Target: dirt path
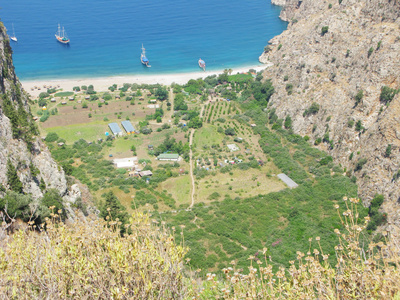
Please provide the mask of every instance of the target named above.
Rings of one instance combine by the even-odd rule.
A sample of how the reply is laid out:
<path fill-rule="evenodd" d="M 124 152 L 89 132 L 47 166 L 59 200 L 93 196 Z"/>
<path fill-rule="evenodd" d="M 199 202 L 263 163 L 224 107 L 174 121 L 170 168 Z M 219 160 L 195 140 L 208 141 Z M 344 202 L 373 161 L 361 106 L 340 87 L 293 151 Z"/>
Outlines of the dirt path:
<path fill-rule="evenodd" d="M 192 208 L 194 204 L 195 186 L 195 182 L 193 172 L 193 163 L 194 165 L 193 159 L 192 146 L 193 142 L 193 138 L 195 131 L 195 129 L 191 129 L 189 141 L 190 151 L 189 155 L 190 157 L 190 162 L 189 160 L 190 168 L 190 175 L 192 184 L 191 201 L 189 208 Z M 200 118 L 204 117 L 203 116 L 204 109 L 205 105 L 203 104 L 202 104 L 200 112 Z"/>
<path fill-rule="evenodd" d="M 190 155 L 190 162 L 189 160 L 190 168 L 190 174 L 192 185 L 191 199 L 191 203 L 189 207 L 192 208 L 194 204 L 195 185 L 194 177 L 193 172 L 193 162 L 194 164 L 192 157 L 193 156 L 192 149 L 193 137 L 195 130 L 196 129 L 191 129 L 189 142 L 190 150 L 189 157 Z"/>
<path fill-rule="evenodd" d="M 205 105 L 203 104 L 201 108 L 200 114 L 200 118 L 204 117 L 203 116 L 204 109 Z"/>

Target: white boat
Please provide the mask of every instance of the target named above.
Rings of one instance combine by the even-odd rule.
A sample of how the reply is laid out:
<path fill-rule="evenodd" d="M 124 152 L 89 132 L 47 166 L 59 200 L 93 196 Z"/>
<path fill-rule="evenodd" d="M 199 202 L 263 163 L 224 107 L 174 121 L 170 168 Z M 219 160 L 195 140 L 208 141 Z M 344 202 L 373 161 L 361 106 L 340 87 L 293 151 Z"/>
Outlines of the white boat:
<path fill-rule="evenodd" d="M 204 72 L 206 68 L 206 66 L 205 61 L 200 58 L 199 57 L 198 65 L 199 63 L 199 67 L 203 69 Z"/>
<path fill-rule="evenodd" d="M 55 35 L 56 39 L 61 43 L 65 44 L 69 44 L 70 41 L 67 36 L 65 30 L 63 26 L 62 31 L 59 23 L 58 26 L 58 30 L 56 34 Z"/>
<path fill-rule="evenodd" d="M 149 61 L 145 54 L 145 48 L 143 47 L 143 43 L 142 46 L 141 51 L 142 49 L 141 56 L 141 60 L 142 64 L 146 66 L 147 67 L 152 67 L 149 65 Z"/>
<path fill-rule="evenodd" d="M 17 42 L 18 41 L 16 36 L 15 35 L 14 27 L 12 23 L 13 34 L 14 35 L 10 36 L 10 39 L 15 42 Z"/>

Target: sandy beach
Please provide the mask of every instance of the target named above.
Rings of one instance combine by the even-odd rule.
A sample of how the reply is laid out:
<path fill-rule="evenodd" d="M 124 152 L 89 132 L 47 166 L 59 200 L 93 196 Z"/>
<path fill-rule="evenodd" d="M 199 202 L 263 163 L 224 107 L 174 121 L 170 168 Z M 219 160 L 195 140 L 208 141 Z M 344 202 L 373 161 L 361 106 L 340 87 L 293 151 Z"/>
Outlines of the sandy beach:
<path fill-rule="evenodd" d="M 211 71 L 202 71 L 187 73 L 166 74 L 150 75 L 138 75 L 116 76 L 73 79 L 39 80 L 21 80 L 23 88 L 35 99 L 41 92 L 47 91 L 50 86 L 54 88 L 61 89 L 64 91 L 72 91 L 73 87 L 85 85 L 93 85 L 96 91 L 106 91 L 108 87 L 114 84 L 120 86 L 125 83 L 150 84 L 158 83 L 164 85 L 169 85 L 173 83 L 181 84 L 185 84 L 191 79 L 204 78 L 211 75 L 217 75 L 223 73 L 224 70 L 216 70 Z M 256 70 L 257 72 L 268 67 L 268 64 L 257 64 L 259 65 L 237 68 L 232 68 L 232 74 L 246 72 L 250 69 Z"/>

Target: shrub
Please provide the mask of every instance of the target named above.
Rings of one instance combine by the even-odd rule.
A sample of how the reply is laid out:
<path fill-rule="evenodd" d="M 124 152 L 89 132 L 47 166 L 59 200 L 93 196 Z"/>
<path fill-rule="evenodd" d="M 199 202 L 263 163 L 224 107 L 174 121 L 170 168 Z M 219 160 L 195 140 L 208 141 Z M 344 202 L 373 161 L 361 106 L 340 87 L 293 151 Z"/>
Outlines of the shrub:
<path fill-rule="evenodd" d="M 18 176 L 16 168 L 14 166 L 10 160 L 8 160 L 7 165 L 7 171 L 6 175 L 8 182 L 9 188 L 13 191 L 17 192 L 18 193 L 22 193 L 23 191 L 23 187 L 21 182 Z"/>
<path fill-rule="evenodd" d="M 47 105 L 47 100 L 43 98 L 40 98 L 38 102 L 39 107 L 43 107 Z"/>
<path fill-rule="evenodd" d="M 386 104 L 393 100 L 394 96 L 396 95 L 398 91 L 387 86 L 384 86 L 381 88 L 380 101 L 385 103 Z"/>
<path fill-rule="evenodd" d="M 233 136 L 236 135 L 236 132 L 234 128 L 228 127 L 225 131 L 225 135 L 229 135 Z"/>
<path fill-rule="evenodd" d="M 303 116 L 308 116 L 313 114 L 317 114 L 319 112 L 320 106 L 318 103 L 313 102 L 311 106 L 308 109 L 307 108 L 303 114 Z"/>
<path fill-rule="evenodd" d="M 355 130 L 357 131 L 361 131 L 363 128 L 361 120 L 358 120 L 356 123 Z"/>
<path fill-rule="evenodd" d="M 356 103 L 356 105 L 358 105 L 362 99 L 363 97 L 363 90 L 359 90 L 356 95 L 355 97 Z"/>
<path fill-rule="evenodd" d="M 292 120 L 289 114 L 288 116 L 286 116 L 284 124 L 284 127 L 287 129 L 291 129 L 292 127 Z"/>
<path fill-rule="evenodd" d="M 50 115 L 49 111 L 43 111 L 43 114 L 41 118 L 40 117 L 40 122 L 44 122 L 48 119 Z"/>
<path fill-rule="evenodd" d="M 41 99 L 44 98 L 48 98 L 50 96 L 49 93 L 45 92 L 41 92 L 39 95 L 40 100 Z"/>
<path fill-rule="evenodd" d="M 285 85 L 287 86 L 285 88 L 286 90 L 288 95 L 291 95 L 293 92 L 293 85 L 289 83 Z"/>
<path fill-rule="evenodd" d="M 351 128 L 352 128 L 354 124 L 354 120 L 350 118 L 349 117 L 347 124 L 348 127 Z"/>
<path fill-rule="evenodd" d="M 58 140 L 59 138 L 58 134 L 54 132 L 49 132 L 46 137 L 45 140 L 47 142 L 54 142 Z"/>
<path fill-rule="evenodd" d="M 209 195 L 208 199 L 211 200 L 216 200 L 220 198 L 222 196 L 217 192 L 212 193 L 211 195 Z"/>
<path fill-rule="evenodd" d="M 372 54 L 374 50 L 372 46 L 368 51 L 368 56 L 367 54 L 368 58 L 372 55 Z"/>
<path fill-rule="evenodd" d="M 360 171 L 367 162 L 367 159 L 366 158 L 362 158 L 358 160 L 355 166 L 355 170 L 354 170 L 355 172 Z"/>
<path fill-rule="evenodd" d="M 385 157 L 390 157 L 391 152 L 392 148 L 392 144 L 389 144 L 386 149 L 385 152 Z"/>
<path fill-rule="evenodd" d="M 323 26 L 321 29 L 321 35 L 323 36 L 328 32 L 329 28 L 328 26 Z"/>

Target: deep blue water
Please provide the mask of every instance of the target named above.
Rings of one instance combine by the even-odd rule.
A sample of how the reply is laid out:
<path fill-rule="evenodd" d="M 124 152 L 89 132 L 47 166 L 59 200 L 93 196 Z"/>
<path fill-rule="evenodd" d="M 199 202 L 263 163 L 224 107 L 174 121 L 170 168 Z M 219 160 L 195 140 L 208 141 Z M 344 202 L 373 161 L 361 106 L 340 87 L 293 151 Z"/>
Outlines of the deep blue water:
<path fill-rule="evenodd" d="M 199 71 L 197 62 L 200 56 L 206 62 L 208 70 L 212 70 L 257 65 L 259 56 L 269 39 L 286 29 L 287 24 L 278 19 L 280 8 L 272 5 L 269 0 L 201 0 L 177 0 L 173 1 L 159 0 L 148 1 L 126 0 L 7 0 L 1 2 L 0 17 L 11 35 L 13 22 L 18 43 L 12 42 L 14 64 L 19 79 L 43 79 L 81 77 L 93 77 L 134 74 L 156 74 Z M 54 37 L 58 23 L 64 26 L 71 43 L 67 46 L 58 43 Z M 152 68 L 145 68 L 140 62 L 141 44 L 143 43 Z"/>

